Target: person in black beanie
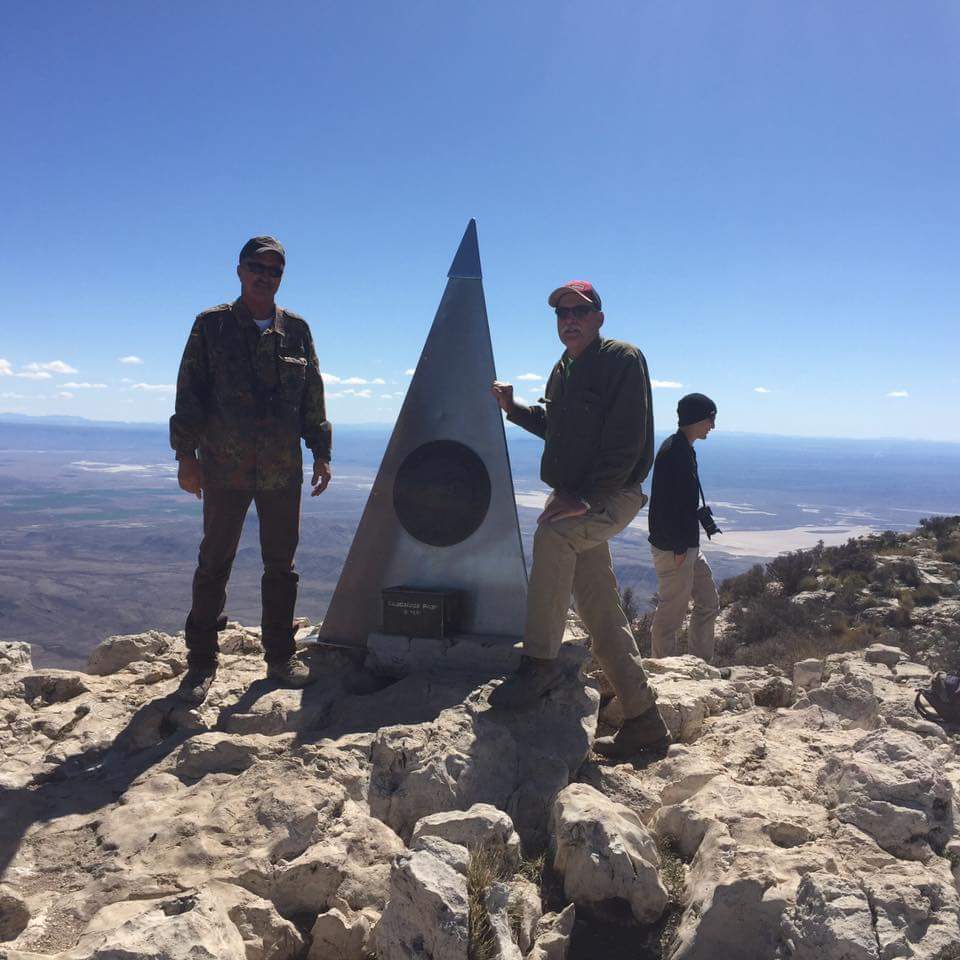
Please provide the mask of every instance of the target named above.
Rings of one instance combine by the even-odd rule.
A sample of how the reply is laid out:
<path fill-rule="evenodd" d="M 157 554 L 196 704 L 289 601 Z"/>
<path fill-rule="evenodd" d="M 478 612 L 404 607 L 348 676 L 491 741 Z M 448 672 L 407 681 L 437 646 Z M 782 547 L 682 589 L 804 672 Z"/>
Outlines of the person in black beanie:
<path fill-rule="evenodd" d="M 719 607 L 718 593 L 709 565 L 699 549 L 700 528 L 697 513 L 700 500 L 697 458 L 693 446 L 696 440 L 704 440 L 715 426 L 717 408 L 714 402 L 704 394 L 694 393 L 682 397 L 678 405 L 679 430 L 664 441 L 655 457 L 649 513 L 649 537 L 658 584 L 659 603 L 651 627 L 652 654 L 655 658 L 678 655 L 678 634 L 692 597 L 693 606 L 688 633 L 688 652 L 710 663 L 714 653 L 714 626 Z"/>

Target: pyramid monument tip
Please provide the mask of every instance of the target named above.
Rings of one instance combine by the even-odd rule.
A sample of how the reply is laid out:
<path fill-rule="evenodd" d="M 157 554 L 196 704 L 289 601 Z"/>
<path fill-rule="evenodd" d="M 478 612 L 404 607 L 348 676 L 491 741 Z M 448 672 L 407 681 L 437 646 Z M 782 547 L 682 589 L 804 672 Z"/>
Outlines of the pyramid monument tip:
<path fill-rule="evenodd" d="M 449 279 L 482 279 L 482 275 L 475 218 L 470 218 L 453 261 L 447 275 Z"/>

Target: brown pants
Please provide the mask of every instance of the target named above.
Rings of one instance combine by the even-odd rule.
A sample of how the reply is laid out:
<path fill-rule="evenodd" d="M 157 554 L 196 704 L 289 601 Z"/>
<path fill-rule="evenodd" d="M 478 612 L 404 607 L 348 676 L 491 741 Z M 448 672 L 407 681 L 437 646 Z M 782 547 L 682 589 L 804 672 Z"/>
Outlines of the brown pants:
<path fill-rule="evenodd" d="M 259 521 L 261 551 L 264 568 L 261 584 L 262 610 L 262 639 L 266 661 L 284 660 L 295 652 L 293 620 L 298 580 L 293 561 L 299 538 L 300 492 L 298 488 L 287 490 L 259 492 L 204 488 L 203 494 L 203 534 L 192 590 L 192 607 L 185 626 L 188 660 L 191 665 L 207 665 L 215 660 L 218 652 L 217 624 L 225 605 L 227 584 L 250 503 L 255 503 Z"/>
<path fill-rule="evenodd" d="M 608 544 L 610 539 L 625 528 L 634 518 L 646 500 L 639 488 L 620 491 L 600 510 L 592 510 L 586 515 L 539 525 L 534 536 L 533 560 L 528 589 L 527 621 L 524 636 L 524 653 L 537 658 L 552 659 L 558 655 L 572 593 L 579 614 L 591 636 L 593 654 L 617 693 L 626 718 L 638 716 L 655 704 L 656 696 L 648 684 L 637 645 L 621 605 Z"/>
<path fill-rule="evenodd" d="M 714 654 L 714 628 L 719 608 L 718 592 L 709 565 L 701 552 L 696 548 L 689 549 L 682 565 L 677 567 L 673 553 L 651 546 L 658 582 L 658 604 L 651 628 L 652 653 L 654 657 L 676 656 L 679 652 L 678 634 L 691 600 L 693 605 L 688 631 L 688 652 L 710 663 Z"/>

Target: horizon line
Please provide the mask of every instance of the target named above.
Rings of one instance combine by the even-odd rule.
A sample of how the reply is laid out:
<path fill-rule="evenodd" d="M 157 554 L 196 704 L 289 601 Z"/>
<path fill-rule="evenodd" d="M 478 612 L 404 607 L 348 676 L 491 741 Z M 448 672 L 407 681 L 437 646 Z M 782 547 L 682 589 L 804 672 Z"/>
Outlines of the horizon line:
<path fill-rule="evenodd" d="M 742 436 L 770 437 L 797 440 L 845 440 L 859 442 L 888 442 L 921 443 L 937 445 L 960 446 L 960 440 L 935 439 L 924 437 L 833 435 L 827 434 L 793 434 L 731 429 L 721 431 L 721 435 L 726 434 Z M 8 418 L 42 421 L 57 420 L 70 420 L 103 428 L 113 425 L 121 425 L 127 427 L 167 427 L 168 420 L 152 421 L 130 421 L 110 419 L 99 419 L 66 414 L 25 414 L 12 411 L 0 411 L 0 422 L 12 422 Z M 381 428 L 392 428 L 396 421 L 347 421 L 338 424 L 342 427 Z M 525 436 L 522 432 L 517 436 Z"/>

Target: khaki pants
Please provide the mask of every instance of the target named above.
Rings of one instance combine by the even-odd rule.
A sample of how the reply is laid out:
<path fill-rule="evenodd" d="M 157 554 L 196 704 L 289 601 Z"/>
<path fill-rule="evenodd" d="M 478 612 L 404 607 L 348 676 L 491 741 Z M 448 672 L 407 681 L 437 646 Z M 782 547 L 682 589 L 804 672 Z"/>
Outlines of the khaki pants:
<path fill-rule="evenodd" d="M 260 542 L 264 571 L 261 582 L 262 614 L 262 638 L 265 660 L 282 661 L 295 653 L 293 619 L 299 577 L 294 571 L 294 556 L 299 539 L 300 487 L 285 490 L 258 492 L 203 488 L 203 538 L 200 545 L 198 564 L 193 580 L 192 607 L 186 623 L 185 637 L 190 665 L 205 665 L 215 661 L 218 652 L 217 623 L 225 605 L 227 584 L 239 543 L 245 518 L 251 502 L 255 503 L 260 523 Z"/>
<path fill-rule="evenodd" d="M 679 651 L 678 634 L 692 597 L 693 604 L 688 633 L 688 652 L 710 663 L 714 653 L 714 627 L 719 608 L 718 594 L 711 570 L 702 553 L 696 548 L 689 549 L 682 565 L 677 568 L 673 553 L 651 546 L 658 585 L 659 602 L 651 628 L 652 653 L 654 657 L 677 656 Z"/>
<path fill-rule="evenodd" d="M 638 487 L 615 494 L 602 510 L 591 510 L 588 514 L 538 526 L 534 539 L 533 561 L 528 590 L 527 620 L 524 636 L 524 653 L 537 658 L 552 659 L 558 655 L 572 593 L 579 614 L 591 636 L 593 653 L 620 698 L 625 718 L 637 716 L 653 706 L 657 697 L 648 684 L 636 643 L 622 608 L 607 542 L 632 521 L 646 500 Z"/>

